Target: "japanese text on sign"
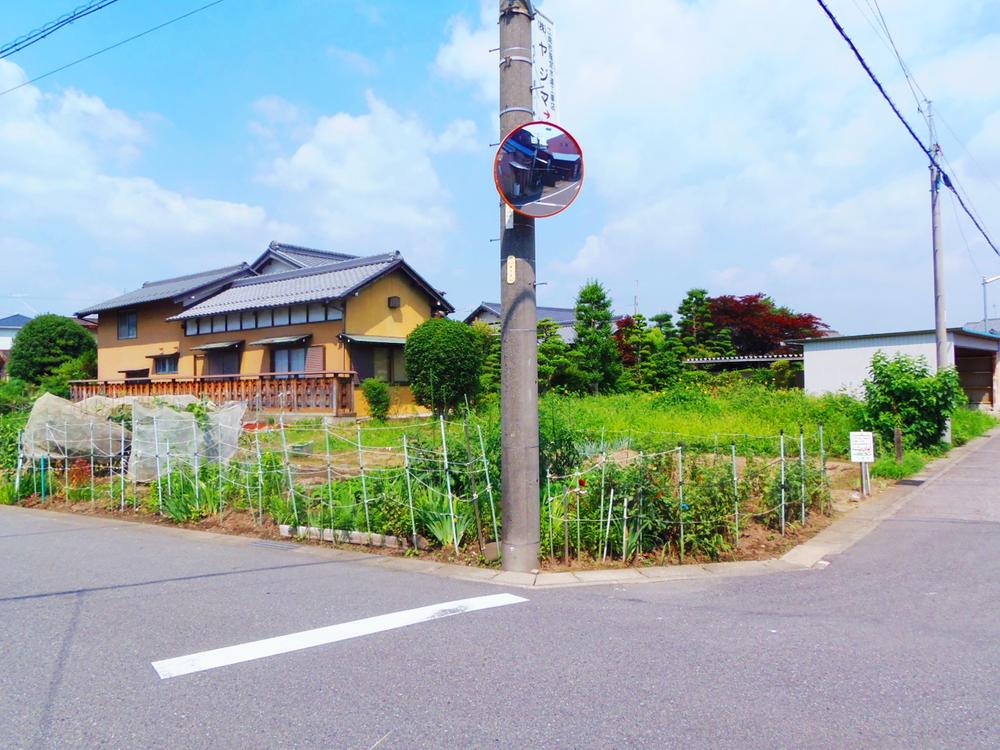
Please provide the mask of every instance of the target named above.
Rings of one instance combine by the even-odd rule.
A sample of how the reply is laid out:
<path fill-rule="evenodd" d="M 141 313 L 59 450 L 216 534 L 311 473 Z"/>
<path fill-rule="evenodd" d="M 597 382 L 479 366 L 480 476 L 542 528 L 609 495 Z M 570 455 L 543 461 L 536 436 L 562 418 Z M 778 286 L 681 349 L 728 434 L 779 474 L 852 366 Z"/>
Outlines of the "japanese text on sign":
<path fill-rule="evenodd" d="M 850 445 L 851 461 L 857 463 L 873 463 L 875 459 L 874 454 L 874 441 L 872 432 L 862 432 L 850 432 Z"/>
<path fill-rule="evenodd" d="M 556 101 L 555 68 L 553 44 L 554 30 L 552 21 L 536 10 L 532 30 L 532 87 L 534 115 L 536 120 L 556 121 Z"/>

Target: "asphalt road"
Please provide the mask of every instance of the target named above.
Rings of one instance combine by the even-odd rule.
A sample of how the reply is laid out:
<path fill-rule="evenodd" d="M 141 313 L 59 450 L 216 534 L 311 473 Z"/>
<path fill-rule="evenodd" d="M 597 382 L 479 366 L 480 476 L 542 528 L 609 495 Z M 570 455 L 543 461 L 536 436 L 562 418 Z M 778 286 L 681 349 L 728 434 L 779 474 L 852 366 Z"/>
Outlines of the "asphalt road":
<path fill-rule="evenodd" d="M 394 570 L 366 555 L 265 546 L 236 538 L 5 507 L 0 512 L 0 748 L 755 748 L 997 748 L 1000 742 L 1000 442 L 998 435 L 913 494 L 901 510 L 823 569 L 751 577 L 550 590 L 508 589 L 528 602 L 464 614 L 169 679 L 160 679 L 151 662 L 467 597 L 504 593 L 503 587 Z"/>
<path fill-rule="evenodd" d="M 531 216 L 538 217 L 549 216 L 563 209 L 574 200 L 582 184 L 579 180 L 570 182 L 560 180 L 553 186 L 545 186 L 540 197 L 534 200 L 518 206 L 519 210 Z"/>

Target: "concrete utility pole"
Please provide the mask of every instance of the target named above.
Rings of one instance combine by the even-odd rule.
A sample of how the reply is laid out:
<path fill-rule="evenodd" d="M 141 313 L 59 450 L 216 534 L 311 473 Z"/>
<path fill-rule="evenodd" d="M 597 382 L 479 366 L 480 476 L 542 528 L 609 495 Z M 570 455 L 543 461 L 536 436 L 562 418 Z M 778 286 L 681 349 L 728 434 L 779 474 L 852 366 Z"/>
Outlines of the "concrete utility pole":
<path fill-rule="evenodd" d="M 502 519 L 502 565 L 504 570 L 528 572 L 538 567 L 540 530 L 539 509 L 539 452 L 535 264 L 535 219 L 511 211 L 505 205 L 501 217 L 500 267 L 502 320 L 501 333 Z M 500 135 L 502 139 L 515 129 L 533 119 L 532 98 L 531 28 L 532 10 L 530 0 L 500 0 L 499 33 Z"/>
<path fill-rule="evenodd" d="M 931 147 L 933 158 L 930 168 L 932 220 L 932 240 L 934 287 L 934 300 L 936 355 L 936 366 L 939 371 L 953 364 L 949 355 L 946 325 L 946 314 L 944 292 L 943 261 L 941 247 L 941 235 L 939 193 L 941 174 L 937 165 L 940 158 L 941 151 L 936 139 L 931 102 L 927 102 Z"/>

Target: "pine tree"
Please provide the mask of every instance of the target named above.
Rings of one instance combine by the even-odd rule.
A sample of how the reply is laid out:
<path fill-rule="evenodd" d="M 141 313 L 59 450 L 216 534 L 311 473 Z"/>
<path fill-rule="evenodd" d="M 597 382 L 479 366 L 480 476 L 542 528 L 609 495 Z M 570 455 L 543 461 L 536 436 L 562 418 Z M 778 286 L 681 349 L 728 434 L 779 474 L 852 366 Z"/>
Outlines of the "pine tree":
<path fill-rule="evenodd" d="M 729 329 L 717 327 L 713 320 L 711 305 L 707 290 L 698 288 L 689 290 L 678 308 L 678 323 L 679 335 L 687 357 L 707 357 L 730 356 L 735 353 Z"/>
<path fill-rule="evenodd" d="M 576 304 L 576 340 L 573 353 L 573 358 L 587 389 L 594 394 L 615 390 L 622 372 L 622 367 L 612 334 L 612 320 L 611 301 L 604 286 L 595 280 L 584 285 L 579 292 Z"/>

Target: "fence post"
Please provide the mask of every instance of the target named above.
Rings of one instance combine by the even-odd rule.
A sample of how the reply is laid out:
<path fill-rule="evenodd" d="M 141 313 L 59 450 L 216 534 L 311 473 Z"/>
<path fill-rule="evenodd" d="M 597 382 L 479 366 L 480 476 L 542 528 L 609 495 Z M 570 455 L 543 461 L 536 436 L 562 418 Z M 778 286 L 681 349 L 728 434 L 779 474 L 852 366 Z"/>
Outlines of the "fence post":
<path fill-rule="evenodd" d="M 615 488 L 612 487 L 609 498 L 608 511 L 602 554 L 602 562 L 606 561 L 608 541 L 610 534 L 610 530 Z"/>
<path fill-rule="evenodd" d="M 563 539 L 564 543 L 563 558 L 563 564 L 568 566 L 569 560 L 569 531 L 568 527 L 569 513 L 568 506 L 570 489 L 568 487 L 564 490 L 563 503 Z"/>
<path fill-rule="evenodd" d="M 644 453 L 640 450 L 639 457 L 639 471 L 638 475 L 640 480 L 637 485 L 638 505 L 637 528 L 637 551 L 640 556 L 642 552 L 642 538 L 643 512 L 644 508 L 643 504 L 642 485 L 641 480 L 644 474 Z"/>
<path fill-rule="evenodd" d="M 404 432 L 403 437 L 404 467 L 411 523 L 413 545 L 414 551 L 419 551 L 417 535 L 415 523 L 415 515 L 413 503 L 410 469 L 410 465 L 408 453 L 408 442 L 406 434 Z"/>
<path fill-rule="evenodd" d="M 734 493 L 735 540 L 734 545 L 738 551 L 740 534 L 739 531 L 739 510 L 740 510 L 737 467 L 737 459 L 735 442 L 731 445 L 732 467 L 732 477 Z"/>
<path fill-rule="evenodd" d="M 466 404 L 467 409 L 463 422 L 464 441 L 466 450 L 466 467 L 472 486 L 472 498 L 474 509 L 478 543 L 480 554 L 483 554 L 485 543 L 483 533 L 481 514 L 479 502 L 478 483 L 475 476 L 475 472 L 471 467 L 473 463 L 471 459 L 472 452 L 468 427 L 468 401 Z"/>
<path fill-rule="evenodd" d="M 193 464 L 195 504 L 196 509 L 200 510 L 200 453 L 198 443 L 198 429 L 197 418 L 192 423 Z"/>
<path fill-rule="evenodd" d="M 258 515 L 263 526 L 263 509 L 262 505 L 263 485 L 263 479 L 262 456 L 260 444 L 259 431 L 260 422 L 258 418 L 254 431 L 255 443 L 255 449 L 257 465 L 258 501 Z"/>
<path fill-rule="evenodd" d="M 786 472 L 785 449 L 785 436 L 784 429 L 781 429 L 780 434 L 780 526 L 781 534 L 785 535 L 786 509 Z"/>
<path fill-rule="evenodd" d="M 23 441 L 24 431 L 20 430 L 18 433 L 18 452 L 16 465 L 15 482 L 15 499 L 20 500 L 20 495 L 21 475 L 23 463 Z"/>
<path fill-rule="evenodd" d="M 89 448 L 90 460 L 90 496 L 92 508 L 95 504 L 95 487 L 94 470 L 95 466 L 94 425 L 93 421 L 90 421 L 89 425 L 90 431 L 90 444 Z"/>
<path fill-rule="evenodd" d="M 292 506 L 296 528 L 295 533 L 298 534 L 299 519 L 297 511 L 297 503 L 295 498 L 293 474 L 291 464 L 289 458 L 289 453 L 285 428 L 283 421 L 283 412 L 279 416 L 279 427 L 288 483 L 288 491 Z"/>
<path fill-rule="evenodd" d="M 480 444 L 482 460 L 484 469 L 487 493 L 489 498 L 494 532 L 494 539 L 497 545 L 497 551 L 499 555 L 501 546 L 496 514 L 488 461 L 485 453 L 485 449 L 481 426 L 477 424 L 477 430 Z"/>
<path fill-rule="evenodd" d="M 331 543 L 334 543 L 334 504 L 332 482 L 332 471 L 330 441 L 328 417 L 324 416 L 322 420 L 324 435 L 327 487 L 328 502 L 330 510 Z M 405 435 L 404 437 L 404 454 L 405 452 Z"/>
<path fill-rule="evenodd" d="M 554 557 L 554 524 L 551 489 L 551 473 L 549 467 L 546 470 L 546 499 L 548 507 L 549 527 L 548 531 L 549 539 L 550 557 Z"/>
<path fill-rule="evenodd" d="M 627 542 L 628 530 L 627 525 L 628 517 L 627 513 L 628 509 L 628 494 L 624 492 L 623 497 L 623 546 L 622 559 L 624 562 L 627 558 Z"/>
<path fill-rule="evenodd" d="M 69 489 L 70 485 L 69 478 L 69 444 L 68 422 L 64 421 L 63 444 L 62 450 L 64 481 L 63 496 L 68 502 L 69 496 Z"/>
<path fill-rule="evenodd" d="M 157 481 L 158 502 L 159 512 L 162 516 L 162 487 L 159 440 L 157 417 L 153 416 L 152 421 L 154 440 L 154 446 L 155 466 Z"/>
<path fill-rule="evenodd" d="M 169 440 L 165 440 L 166 464 L 166 470 L 167 492 L 168 497 L 173 497 L 172 490 L 172 480 L 171 475 L 172 471 L 171 464 L 171 453 Z"/>
<path fill-rule="evenodd" d="M 451 489 L 447 444 L 443 414 L 439 416 L 443 451 L 443 462 L 449 506 L 451 525 L 453 536 L 453 540 L 456 556 L 459 556 L 459 544 L 457 534 L 455 508 L 454 501 Z"/>
<path fill-rule="evenodd" d="M 114 475 L 113 437 L 109 423 L 108 436 L 108 478 L 109 500 L 109 509 L 111 509 L 114 499 L 114 484 L 115 486 Z"/>
<path fill-rule="evenodd" d="M 582 544 L 581 527 L 581 511 L 580 507 L 583 494 L 582 488 L 580 482 L 580 474 L 578 469 L 576 475 L 576 485 L 574 489 L 576 500 L 576 522 L 577 540 L 576 555 L 579 560 L 580 557 Z"/>
<path fill-rule="evenodd" d="M 358 451 L 359 469 L 362 487 L 363 502 L 365 511 L 366 529 L 368 536 L 368 543 L 371 545 L 372 540 L 367 489 L 366 474 L 363 454 L 362 441 L 362 434 L 360 421 L 356 421 L 356 427 L 357 445 Z"/>
<path fill-rule="evenodd" d="M 47 454 L 43 454 L 40 458 L 41 470 L 41 475 L 40 479 L 41 485 L 41 497 L 43 505 L 46 501 L 46 480 L 47 482 L 46 464 Z"/>
<path fill-rule="evenodd" d="M 598 541 L 600 541 L 600 530 L 603 525 L 604 517 L 605 490 L 606 486 L 606 470 L 607 452 L 606 448 L 604 428 L 602 426 L 601 439 L 601 478 L 599 522 L 598 529 Z"/>
<path fill-rule="evenodd" d="M 799 449 L 800 479 L 801 522 L 804 527 L 806 519 L 806 491 L 805 468 L 805 460 L 804 435 L 802 426 L 800 424 Z"/>
<path fill-rule="evenodd" d="M 124 512 L 125 502 L 125 495 L 126 479 L 125 472 L 126 468 L 125 457 L 125 430 L 123 425 L 119 425 L 120 433 L 120 458 L 119 462 L 120 476 L 120 512 Z"/>
<path fill-rule="evenodd" d="M 680 564 L 684 564 L 684 517 L 683 513 L 684 509 L 684 487 L 683 462 L 683 445 L 677 447 L 678 455 L 679 500 L 678 504 L 679 518 L 679 560 Z"/>

